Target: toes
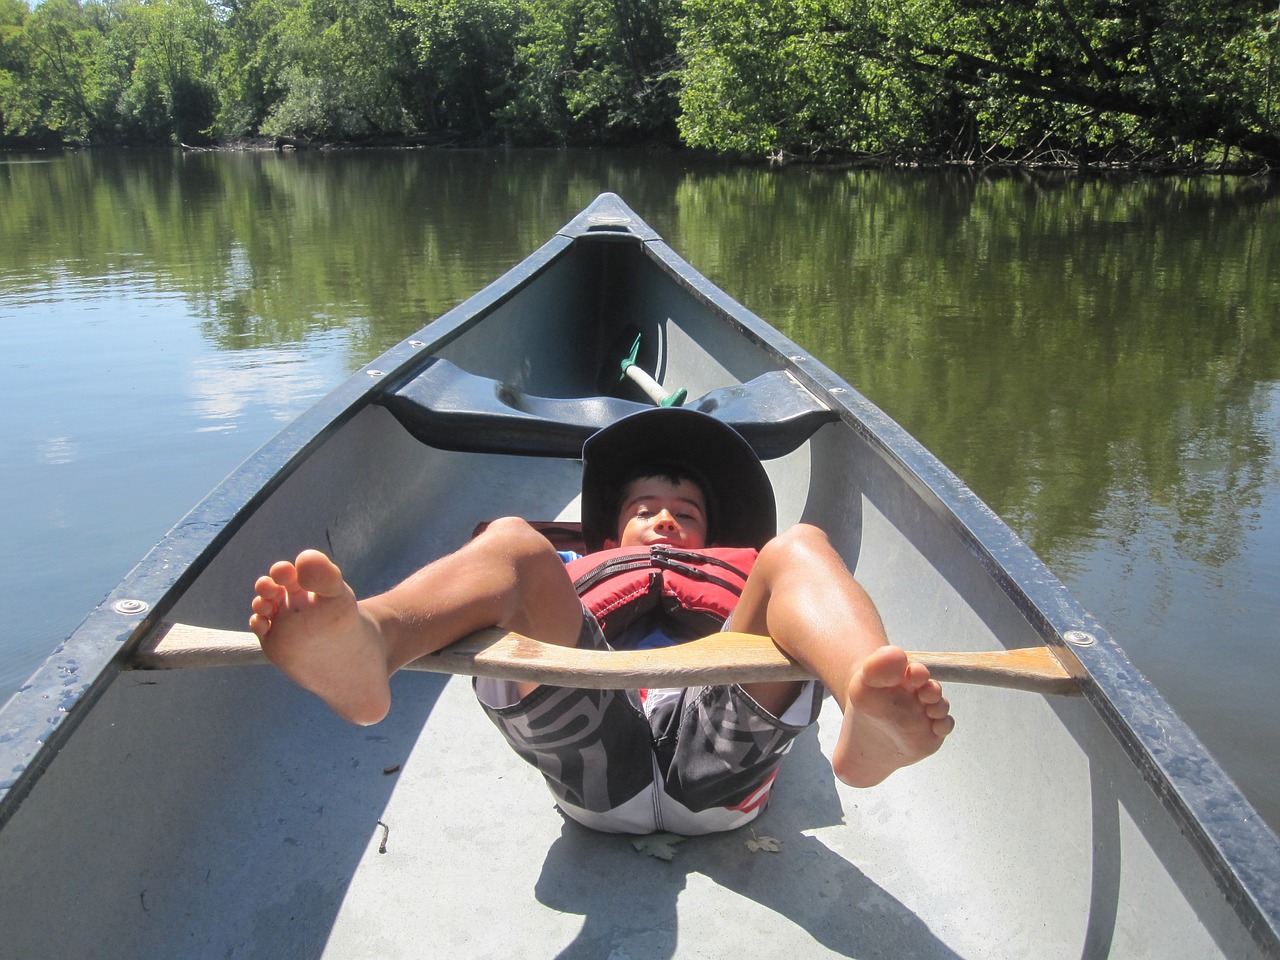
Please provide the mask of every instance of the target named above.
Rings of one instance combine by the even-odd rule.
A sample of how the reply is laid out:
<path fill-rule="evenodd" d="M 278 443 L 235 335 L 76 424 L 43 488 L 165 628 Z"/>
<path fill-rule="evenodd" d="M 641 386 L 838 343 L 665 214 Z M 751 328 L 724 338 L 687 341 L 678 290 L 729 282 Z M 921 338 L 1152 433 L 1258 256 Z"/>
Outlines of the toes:
<path fill-rule="evenodd" d="M 943 689 L 940 683 L 930 677 L 915 690 L 916 697 L 922 703 L 928 705 L 935 704 L 943 700 Z"/>
<path fill-rule="evenodd" d="M 256 596 L 271 600 L 282 599 L 287 596 L 287 590 L 269 575 L 258 577 L 254 584 L 254 591 Z"/>
<path fill-rule="evenodd" d="M 270 575 L 260 577 L 255 581 L 254 589 L 257 596 L 275 601 L 283 600 L 286 594 L 285 589 Z"/>
<path fill-rule="evenodd" d="M 897 647 L 887 646 L 873 651 L 862 664 L 861 673 L 863 683 L 869 687 L 887 688 L 902 685 L 909 673 L 909 665 L 904 651 Z"/>
<path fill-rule="evenodd" d="M 307 550 L 300 554 L 296 561 L 297 581 L 304 588 L 321 596 L 332 597 L 340 595 L 345 587 L 345 582 L 339 568 L 324 554 L 315 550 Z"/>
<path fill-rule="evenodd" d="M 266 578 L 260 578 L 259 583 L 264 579 L 268 579 L 272 581 L 284 592 L 298 587 L 298 578 L 296 566 L 291 561 L 278 561 L 270 567 Z"/>
<path fill-rule="evenodd" d="M 902 679 L 903 688 L 919 696 L 925 692 L 931 682 L 931 676 L 927 668 L 923 665 L 912 661 L 907 667 Z M 941 692 L 940 685 L 938 691 L 939 696 Z"/>

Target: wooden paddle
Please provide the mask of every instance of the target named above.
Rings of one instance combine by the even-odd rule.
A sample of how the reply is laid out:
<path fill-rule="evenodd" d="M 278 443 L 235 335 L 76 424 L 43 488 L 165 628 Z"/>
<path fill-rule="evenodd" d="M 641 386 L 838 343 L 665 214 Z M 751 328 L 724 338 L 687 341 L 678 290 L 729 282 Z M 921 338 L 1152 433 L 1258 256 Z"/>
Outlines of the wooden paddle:
<path fill-rule="evenodd" d="M 406 669 L 589 688 L 630 689 L 809 679 L 805 669 L 785 655 L 769 637 L 725 631 L 672 647 L 630 651 L 596 651 L 556 646 L 496 629 L 476 632 L 440 652 L 415 659 Z M 937 680 L 1010 688 L 1046 694 L 1077 695 L 1080 687 L 1046 646 L 993 652 L 908 652 L 912 660 L 926 665 Z M 174 623 L 136 653 L 130 665 L 137 670 L 262 664 L 267 662 L 256 637 L 250 632 L 226 631 Z"/>

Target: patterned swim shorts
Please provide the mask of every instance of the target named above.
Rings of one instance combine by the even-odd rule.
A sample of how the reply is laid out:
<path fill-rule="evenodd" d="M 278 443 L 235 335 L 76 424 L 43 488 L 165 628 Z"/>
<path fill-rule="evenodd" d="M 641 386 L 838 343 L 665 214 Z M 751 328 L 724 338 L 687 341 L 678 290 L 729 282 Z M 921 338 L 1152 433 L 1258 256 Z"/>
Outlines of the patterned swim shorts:
<path fill-rule="evenodd" d="M 542 686 L 521 700 L 510 682 L 477 678 L 474 686 L 482 706 L 517 754 L 539 769 L 564 813 L 588 827 L 609 832 L 644 833 L 662 830 L 691 835 L 733 829 L 750 821 L 764 808 L 780 763 L 796 736 L 817 719 L 822 697 L 821 685 L 809 681 L 782 718 L 774 718 L 737 685 L 688 688 L 667 696 L 651 690 L 649 711 L 639 691 L 593 690 Z M 585 610 L 578 646 L 593 649 L 610 649 L 595 619 Z"/>

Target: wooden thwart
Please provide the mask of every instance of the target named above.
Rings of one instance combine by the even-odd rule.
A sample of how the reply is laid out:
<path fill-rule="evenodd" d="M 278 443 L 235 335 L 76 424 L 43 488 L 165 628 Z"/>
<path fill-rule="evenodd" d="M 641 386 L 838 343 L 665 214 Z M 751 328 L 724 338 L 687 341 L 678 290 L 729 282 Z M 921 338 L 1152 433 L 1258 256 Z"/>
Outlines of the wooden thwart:
<path fill-rule="evenodd" d="M 596 651 L 556 646 L 496 629 L 476 632 L 440 652 L 415 659 L 406 669 L 589 688 L 632 689 L 809 679 L 811 674 L 784 654 L 769 637 L 725 631 L 672 647 L 629 651 Z M 928 667 L 935 678 L 943 682 L 961 682 L 1063 695 L 1079 694 L 1079 687 L 1047 646 L 990 652 L 908 652 L 910 659 Z M 137 652 L 130 665 L 136 669 L 176 669 L 192 667 L 253 665 L 267 662 L 254 634 L 175 624 Z"/>

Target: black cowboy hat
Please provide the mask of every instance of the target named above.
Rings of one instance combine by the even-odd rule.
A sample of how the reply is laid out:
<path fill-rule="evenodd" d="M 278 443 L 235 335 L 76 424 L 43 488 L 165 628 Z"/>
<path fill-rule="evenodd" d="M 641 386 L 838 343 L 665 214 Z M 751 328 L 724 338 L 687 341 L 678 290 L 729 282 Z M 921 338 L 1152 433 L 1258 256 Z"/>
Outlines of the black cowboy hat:
<path fill-rule="evenodd" d="M 617 537 L 617 499 L 623 485 L 645 467 L 677 466 L 698 482 L 707 501 L 710 537 L 715 545 L 761 547 L 777 533 L 776 504 L 771 483 L 755 451 L 733 428 L 711 416 L 689 408 L 660 407 L 627 416 L 596 432 L 583 446 L 582 511 L 582 534 L 588 551 L 602 550 L 604 540 Z"/>

